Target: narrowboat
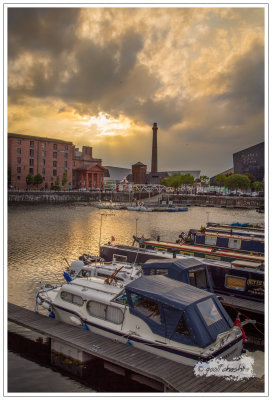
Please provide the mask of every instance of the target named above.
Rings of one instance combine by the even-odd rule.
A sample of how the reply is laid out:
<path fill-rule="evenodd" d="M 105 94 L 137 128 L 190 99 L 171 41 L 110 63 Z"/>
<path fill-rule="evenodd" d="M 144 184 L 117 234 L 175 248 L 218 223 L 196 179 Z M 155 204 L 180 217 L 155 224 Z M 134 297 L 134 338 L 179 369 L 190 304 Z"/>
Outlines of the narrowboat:
<path fill-rule="evenodd" d="M 70 282 L 54 288 L 43 287 L 37 294 L 37 306 L 49 311 L 51 317 L 66 323 L 118 341 L 125 345 L 129 345 L 183 364 L 192 366 L 199 361 L 208 361 L 216 357 L 230 359 L 240 356 L 243 350 L 243 339 L 240 327 L 234 325 L 231 319 L 221 304 L 216 295 L 162 275 L 142 276 L 128 284 L 114 283 L 94 277 L 74 279 Z"/>
<path fill-rule="evenodd" d="M 210 259 L 229 262 L 239 259 L 246 261 L 248 261 L 260 263 L 264 263 L 264 254 L 250 254 L 250 252 L 242 252 L 235 249 L 219 248 L 209 246 L 197 245 L 195 244 L 179 243 L 164 241 L 160 241 L 148 239 L 142 239 L 134 237 L 135 241 L 139 243 L 140 248 L 143 248 L 164 251 L 168 251 L 172 253 L 187 255 L 195 257 L 201 257 L 206 259 Z"/>
<path fill-rule="evenodd" d="M 242 252 L 250 252 L 256 254 L 264 254 L 264 238 L 247 236 L 238 235 L 237 233 L 233 234 L 231 233 L 213 232 L 207 231 L 203 232 L 198 230 L 190 229 L 186 237 L 183 233 L 179 236 L 182 243 L 190 243 L 199 246 L 208 246 L 213 248 L 217 248 L 228 249 L 237 251 Z"/>

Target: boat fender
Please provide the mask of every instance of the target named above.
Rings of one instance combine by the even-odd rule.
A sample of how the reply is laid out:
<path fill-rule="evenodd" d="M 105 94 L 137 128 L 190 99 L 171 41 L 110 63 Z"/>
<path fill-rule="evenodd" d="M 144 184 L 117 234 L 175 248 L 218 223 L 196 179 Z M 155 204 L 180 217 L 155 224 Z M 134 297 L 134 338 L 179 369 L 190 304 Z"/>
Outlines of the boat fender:
<path fill-rule="evenodd" d="M 70 275 L 69 276 L 68 272 L 65 271 L 63 274 L 63 275 L 65 279 L 68 283 L 72 281 L 72 279 Z"/>
<path fill-rule="evenodd" d="M 89 330 L 89 327 L 85 324 L 84 323 L 83 329 L 85 330 Z"/>
<path fill-rule="evenodd" d="M 128 340 L 127 339 L 126 345 L 131 346 L 132 345 L 130 341 Z"/>
<path fill-rule="evenodd" d="M 71 322 L 75 325 L 79 326 L 83 324 L 82 323 L 80 319 L 74 316 L 70 316 L 69 318 Z"/>
<path fill-rule="evenodd" d="M 49 314 L 49 318 L 55 318 L 55 316 L 54 312 L 51 311 Z"/>
<path fill-rule="evenodd" d="M 242 354 L 245 354 L 246 353 L 246 349 L 243 348 L 242 350 Z"/>
<path fill-rule="evenodd" d="M 44 301 L 43 304 L 42 304 L 45 309 L 50 310 L 50 306 L 51 308 L 50 304 Z"/>

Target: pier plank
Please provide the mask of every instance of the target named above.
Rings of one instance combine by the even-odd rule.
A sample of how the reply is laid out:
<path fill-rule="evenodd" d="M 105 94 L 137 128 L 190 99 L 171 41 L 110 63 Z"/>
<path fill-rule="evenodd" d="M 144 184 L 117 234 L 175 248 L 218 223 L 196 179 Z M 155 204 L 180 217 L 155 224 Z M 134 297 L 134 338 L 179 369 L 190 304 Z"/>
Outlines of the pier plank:
<path fill-rule="evenodd" d="M 195 377 L 193 368 L 161 357 L 137 348 L 134 346 L 130 346 L 83 329 L 62 323 L 46 316 L 18 306 L 8 302 L 8 320 L 14 323 L 36 331 L 41 334 L 64 343 L 116 365 L 154 380 L 163 384 L 169 390 L 175 392 L 237 392 L 248 391 L 249 386 L 254 384 L 254 379 L 238 382 L 227 381 L 223 378 L 217 377 Z"/>

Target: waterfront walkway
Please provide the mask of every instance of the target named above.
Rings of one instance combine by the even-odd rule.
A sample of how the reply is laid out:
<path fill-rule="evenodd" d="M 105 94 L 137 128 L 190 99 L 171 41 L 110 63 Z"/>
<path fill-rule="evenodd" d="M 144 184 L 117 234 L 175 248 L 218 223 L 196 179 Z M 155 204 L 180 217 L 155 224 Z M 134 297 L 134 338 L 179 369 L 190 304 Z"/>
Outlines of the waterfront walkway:
<path fill-rule="evenodd" d="M 228 381 L 221 377 L 196 377 L 193 368 L 177 363 L 138 349 L 133 346 L 128 346 L 82 329 L 68 325 L 40 314 L 10 303 L 8 305 L 8 319 L 9 321 L 35 331 L 65 345 L 104 360 L 104 362 L 125 370 L 132 376 L 136 376 L 143 381 L 156 383 L 159 391 L 194 393 L 201 393 L 210 392 L 217 393 L 264 392 L 264 385 L 262 379 L 254 378 L 238 381 Z"/>

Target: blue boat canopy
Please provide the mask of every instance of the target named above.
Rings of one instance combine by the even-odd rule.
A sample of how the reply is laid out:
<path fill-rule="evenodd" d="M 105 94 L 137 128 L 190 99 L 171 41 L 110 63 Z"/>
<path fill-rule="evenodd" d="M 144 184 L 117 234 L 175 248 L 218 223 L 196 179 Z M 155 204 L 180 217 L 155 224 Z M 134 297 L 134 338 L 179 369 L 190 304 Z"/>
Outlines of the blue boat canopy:
<path fill-rule="evenodd" d="M 167 277 L 162 275 L 154 275 L 150 276 L 143 276 L 128 284 L 125 289 L 130 311 L 133 314 L 144 320 L 154 333 L 169 339 L 191 345 L 197 345 L 201 347 L 206 347 L 215 341 L 218 334 L 229 330 L 233 325 L 232 321 L 215 295 L 182 282 Z"/>
<path fill-rule="evenodd" d="M 142 266 L 142 270 L 144 275 L 165 275 L 171 278 L 182 282 L 187 283 L 202 289 L 206 289 L 213 292 L 213 290 L 207 267 L 205 263 L 200 261 L 193 257 L 192 257 L 177 259 L 175 258 L 171 259 L 153 260 L 149 260 L 144 264 Z"/>

